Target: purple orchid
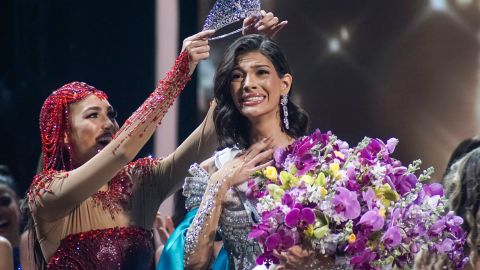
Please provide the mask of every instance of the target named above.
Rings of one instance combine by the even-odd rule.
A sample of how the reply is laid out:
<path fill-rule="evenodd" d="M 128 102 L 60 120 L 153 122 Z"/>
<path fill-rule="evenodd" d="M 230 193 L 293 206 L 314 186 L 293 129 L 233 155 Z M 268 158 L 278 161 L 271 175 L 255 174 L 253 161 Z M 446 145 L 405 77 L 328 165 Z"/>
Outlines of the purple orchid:
<path fill-rule="evenodd" d="M 372 266 L 372 261 L 376 259 L 377 255 L 377 254 L 373 252 L 368 250 L 364 250 L 363 252 L 359 252 L 359 254 L 351 258 L 350 263 L 354 268 L 355 269 L 375 270 L 379 269 L 379 268 Z"/>
<path fill-rule="evenodd" d="M 282 148 L 279 148 L 275 149 L 273 157 L 274 157 L 275 165 L 278 168 L 282 168 L 289 153 L 286 149 Z"/>
<path fill-rule="evenodd" d="M 397 226 L 393 225 L 394 226 L 389 227 L 385 233 L 382 238 L 382 240 L 384 244 L 387 249 L 391 249 L 396 247 L 401 244 L 402 239 L 399 228 Z"/>
<path fill-rule="evenodd" d="M 292 184 L 277 186 L 285 192 L 280 201 L 271 198 L 266 186 L 272 182 L 262 176 L 254 181 L 249 181 L 247 191 L 249 198 L 257 200 L 257 209 L 261 216 L 260 222 L 253 227 L 248 237 L 262 244 L 263 252 L 257 259 L 257 263 L 267 265 L 280 262 L 273 252 L 284 252 L 294 245 L 319 245 L 328 254 L 334 255 L 339 249 L 344 251 L 354 269 L 380 269 L 380 264 L 389 261 L 394 266 L 403 268 L 411 265 L 416 253 L 427 245 L 432 253 L 445 253 L 455 269 L 461 269 L 468 261 L 463 252 L 466 236 L 461 227 L 463 220 L 452 212 L 445 213 L 445 195 L 441 184 L 422 184 L 415 173 L 416 165 L 408 168 L 392 156 L 399 141 L 395 137 L 384 142 L 379 139 L 368 139 L 362 142 L 359 147 L 350 148 L 346 142 L 338 139 L 331 132 L 321 133 L 318 129 L 309 136 L 302 137 L 284 149 L 277 149 L 274 153 L 275 164 L 279 174 L 283 172 L 299 177 L 306 175 L 305 180 L 297 183 L 292 180 Z M 341 168 L 341 177 L 331 177 L 333 163 Z M 381 188 L 389 185 L 393 194 L 383 194 Z M 422 178 L 428 177 L 430 173 L 424 173 Z"/>
<path fill-rule="evenodd" d="M 345 218 L 348 219 L 355 219 L 360 215 L 361 211 L 360 204 L 357 198 L 357 193 L 342 187 L 338 187 L 337 190 L 338 194 L 333 198 L 332 204 L 334 205 L 335 211 Z"/>
<path fill-rule="evenodd" d="M 315 222 L 315 215 L 312 209 L 307 207 L 303 208 L 295 207 L 297 208 L 293 208 L 290 212 L 286 214 L 285 219 L 285 223 L 288 227 L 293 228 L 297 227 L 297 226 L 303 222 L 304 226 L 311 224 Z"/>
<path fill-rule="evenodd" d="M 380 216 L 376 210 L 371 210 L 369 211 L 368 211 L 364 214 L 362 216 L 357 224 L 368 228 L 372 231 L 378 231 L 382 229 L 384 225 L 384 218 Z"/>
<path fill-rule="evenodd" d="M 256 262 L 257 265 L 264 265 L 268 268 L 269 268 L 271 264 L 279 264 L 280 262 L 280 260 L 272 253 L 274 252 L 265 252 L 263 253 L 257 257 Z"/>
<path fill-rule="evenodd" d="M 373 189 L 369 187 L 367 190 L 362 193 L 362 197 L 366 204 L 368 209 L 371 210 L 375 207 L 375 201 L 376 197 L 374 192 Z"/>
<path fill-rule="evenodd" d="M 423 186 L 423 191 L 424 191 L 426 195 L 431 196 L 436 196 L 436 195 L 440 196 L 444 196 L 444 191 L 442 185 L 438 183 L 431 183 L 433 184 Z"/>
<path fill-rule="evenodd" d="M 416 184 L 418 181 L 417 177 L 414 174 L 408 173 L 404 174 L 402 174 L 397 176 L 393 178 L 393 183 L 398 193 L 403 196 L 404 195 L 408 192 L 409 192 L 414 188 L 415 188 Z"/>

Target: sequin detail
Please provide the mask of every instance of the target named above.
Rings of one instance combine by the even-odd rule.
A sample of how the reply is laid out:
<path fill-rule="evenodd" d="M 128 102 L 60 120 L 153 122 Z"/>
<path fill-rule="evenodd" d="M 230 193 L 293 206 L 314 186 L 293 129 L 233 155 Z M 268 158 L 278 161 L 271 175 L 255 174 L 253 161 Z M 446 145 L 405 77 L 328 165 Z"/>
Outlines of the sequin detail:
<path fill-rule="evenodd" d="M 219 224 L 219 229 L 218 231 L 223 240 L 224 246 L 228 253 L 229 261 L 229 269 L 251 269 L 255 268 L 257 255 L 262 253 L 262 250 L 259 244 L 255 241 L 247 237 L 251 229 L 252 224 L 251 219 L 247 211 L 243 210 L 230 210 L 223 208 Z"/>
<path fill-rule="evenodd" d="M 105 191 L 98 191 L 91 196 L 96 206 L 101 207 L 106 211 L 108 211 L 113 219 L 116 214 L 120 212 L 124 204 L 127 204 L 132 195 L 132 191 L 133 183 L 130 176 L 134 174 L 139 175 L 139 180 L 142 181 L 147 178 L 152 177 L 154 168 L 156 167 L 161 159 L 149 157 L 144 157 L 130 163 L 126 166 L 113 178 L 108 183 L 108 189 Z M 54 194 L 54 192 L 49 188 L 54 180 L 62 180 L 68 177 L 68 173 L 64 171 L 49 170 L 35 176 L 27 195 L 30 204 L 36 202 L 41 205 L 41 201 L 40 199 L 44 193 Z"/>
<path fill-rule="evenodd" d="M 115 228 L 96 230 L 70 235 L 60 241 L 60 246 L 50 259 L 46 269 L 86 269 L 93 270 L 97 269 L 101 270 L 110 269 L 152 269 L 153 255 L 152 232 L 138 227 L 115 227 Z"/>
<path fill-rule="evenodd" d="M 91 196 L 96 206 L 104 208 L 102 209 L 108 211 L 113 219 L 116 214 L 120 212 L 122 208 L 122 205 L 127 203 L 131 196 L 132 192 L 133 182 L 128 174 L 125 169 L 124 169 L 108 182 L 108 187 L 106 191 L 98 191 Z"/>
<path fill-rule="evenodd" d="M 139 129 L 138 137 L 143 137 L 147 129 L 153 124 L 158 125 L 163 117 L 174 101 L 184 88 L 186 84 L 190 81 L 189 70 L 189 62 L 188 53 L 185 49 L 177 59 L 174 66 L 166 75 L 164 79 L 159 82 L 156 88 L 147 99 L 126 121 L 117 133 L 116 137 L 122 137 L 112 152 L 115 154 L 119 147 L 124 143 L 127 138 L 133 136 L 131 135 Z M 121 133 L 126 133 L 126 136 L 125 136 Z"/>
<path fill-rule="evenodd" d="M 196 163 L 195 163 L 190 166 L 189 172 L 193 177 L 186 177 L 183 187 L 183 194 L 186 198 L 185 204 L 185 208 L 189 211 L 194 208 L 199 207 L 206 189 L 209 176 L 211 175 L 206 171 Z"/>
<path fill-rule="evenodd" d="M 204 24 L 204 30 L 217 30 L 247 17 L 251 15 L 260 15 L 261 5 L 259 0 L 217 0 L 213 7 L 207 16 L 206 20 Z"/>
<path fill-rule="evenodd" d="M 50 187 L 54 180 L 63 180 L 68 177 L 68 173 L 64 171 L 47 170 L 39 174 L 35 175 L 31 185 L 27 193 L 28 202 L 31 204 L 36 203 L 42 205 L 40 198 L 42 197 L 44 193 L 54 194 Z"/>
<path fill-rule="evenodd" d="M 190 257 L 194 254 L 197 249 L 197 246 L 199 242 L 199 238 L 203 235 L 205 230 L 208 225 L 208 220 L 210 220 L 213 212 L 218 205 L 216 204 L 216 200 L 224 179 L 222 179 L 208 185 L 201 203 L 196 215 L 192 223 L 188 229 L 185 237 L 184 260 L 185 265 L 190 265 Z"/>

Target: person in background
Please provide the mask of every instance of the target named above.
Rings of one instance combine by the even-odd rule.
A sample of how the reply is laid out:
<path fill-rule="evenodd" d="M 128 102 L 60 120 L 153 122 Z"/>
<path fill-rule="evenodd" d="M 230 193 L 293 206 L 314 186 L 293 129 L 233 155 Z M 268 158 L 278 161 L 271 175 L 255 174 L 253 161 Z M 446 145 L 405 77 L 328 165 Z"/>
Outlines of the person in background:
<path fill-rule="evenodd" d="M 21 269 L 20 264 L 20 254 L 19 250 L 20 240 L 20 231 L 21 217 L 20 206 L 16 190 L 16 184 L 7 166 L 3 165 L 0 165 L 0 240 L 0 259 L 0 265 L 11 261 L 12 264 L 10 268 L 5 265 L 1 266 L 0 267 L 7 267 L 3 269 L 14 269 L 16 270 Z M 5 253 L 11 253 L 9 255 Z"/>
<path fill-rule="evenodd" d="M 448 201 L 447 206 L 449 210 L 453 211 L 464 220 L 462 226 L 467 234 L 465 250 L 469 257 L 470 263 L 464 268 L 467 270 L 480 270 L 480 258 L 479 254 L 480 240 L 480 156 L 479 139 L 475 137 L 463 141 L 459 144 L 450 157 L 449 166 L 442 180 L 442 184 L 445 190 L 445 194 Z M 449 260 L 446 256 L 433 255 L 424 249 L 416 256 L 415 265 L 415 269 L 422 270 L 449 269 Z"/>

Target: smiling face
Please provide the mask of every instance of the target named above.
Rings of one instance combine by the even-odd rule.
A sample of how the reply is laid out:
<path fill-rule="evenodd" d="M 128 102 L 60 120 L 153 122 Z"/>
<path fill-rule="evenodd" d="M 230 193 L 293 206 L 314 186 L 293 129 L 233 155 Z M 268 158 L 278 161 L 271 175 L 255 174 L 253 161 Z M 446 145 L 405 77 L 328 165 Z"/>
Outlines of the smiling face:
<path fill-rule="evenodd" d="M 233 70 L 231 74 L 231 81 L 230 88 L 232 97 L 235 105 L 241 114 L 253 122 L 265 117 L 275 117 L 279 118 L 280 99 L 282 94 L 288 94 L 292 80 L 291 74 L 286 74 L 280 77 L 271 61 L 260 52 L 249 52 L 240 55 L 236 58 L 236 62 Z"/>
<path fill-rule="evenodd" d="M 15 245 L 15 242 L 18 242 L 18 239 L 20 231 L 20 212 L 19 205 L 17 201 L 13 191 L 8 187 L 6 185 L 0 184 L 0 235 L 6 238 Z"/>
<path fill-rule="evenodd" d="M 115 133 L 119 128 L 116 118 L 116 113 L 113 108 L 106 99 L 101 99 L 94 95 L 90 95 L 85 98 L 77 102 L 70 105 L 70 121 L 71 131 L 70 136 L 65 136 L 65 143 L 71 143 L 73 155 L 73 160 L 76 166 L 80 166 L 89 160 L 107 145 L 112 140 Z"/>

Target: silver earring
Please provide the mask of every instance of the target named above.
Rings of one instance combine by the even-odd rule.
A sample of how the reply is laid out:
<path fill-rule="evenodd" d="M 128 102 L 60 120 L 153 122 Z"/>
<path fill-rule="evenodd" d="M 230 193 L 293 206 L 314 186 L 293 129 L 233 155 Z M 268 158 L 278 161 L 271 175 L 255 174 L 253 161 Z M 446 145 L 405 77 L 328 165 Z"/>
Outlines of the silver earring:
<path fill-rule="evenodd" d="M 286 94 L 281 96 L 281 102 L 280 102 L 282 106 L 284 117 L 283 122 L 287 130 L 289 129 L 288 112 L 287 104 L 288 102 L 288 95 Z"/>

